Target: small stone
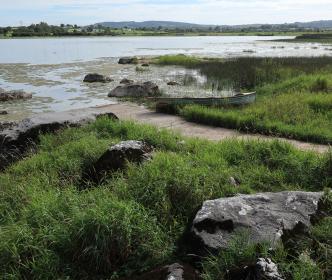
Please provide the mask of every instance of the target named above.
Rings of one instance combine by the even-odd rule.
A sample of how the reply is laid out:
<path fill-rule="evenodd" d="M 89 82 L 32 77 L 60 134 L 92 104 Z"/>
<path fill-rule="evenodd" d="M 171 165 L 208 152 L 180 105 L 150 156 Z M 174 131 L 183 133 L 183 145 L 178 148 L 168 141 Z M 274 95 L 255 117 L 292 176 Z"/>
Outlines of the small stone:
<path fill-rule="evenodd" d="M 133 84 L 134 82 L 135 81 L 125 78 L 121 80 L 120 83 L 121 84 Z"/>
<path fill-rule="evenodd" d="M 256 279 L 258 280 L 262 279 L 269 280 L 285 280 L 280 274 L 277 266 L 271 259 L 267 258 L 260 258 L 257 260 L 255 272 L 256 272 Z"/>
<path fill-rule="evenodd" d="M 240 184 L 240 182 L 235 178 L 234 177 L 230 177 L 229 180 L 230 184 L 235 187 L 238 187 Z"/>

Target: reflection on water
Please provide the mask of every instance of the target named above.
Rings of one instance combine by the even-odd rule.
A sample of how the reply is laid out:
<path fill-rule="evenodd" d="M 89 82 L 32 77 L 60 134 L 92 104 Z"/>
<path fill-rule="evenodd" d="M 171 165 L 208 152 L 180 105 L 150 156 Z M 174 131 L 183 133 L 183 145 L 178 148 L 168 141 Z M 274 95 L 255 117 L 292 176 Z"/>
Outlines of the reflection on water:
<path fill-rule="evenodd" d="M 230 91 L 223 92 L 218 90 L 219 86 L 211 82 L 194 70 L 189 70 L 179 67 L 164 67 L 150 66 L 148 71 L 136 71 L 136 67 L 132 65 L 118 65 L 117 61 L 119 56 L 176 54 L 181 53 L 205 56 L 232 57 L 237 56 L 309 56 L 332 55 L 332 48 L 326 45 L 307 43 L 294 43 L 271 42 L 270 39 L 280 39 L 286 37 L 252 37 L 244 36 L 238 37 L 231 36 L 227 37 L 138 37 L 130 38 L 126 37 L 78 38 L 26 39 L 0 40 L 0 87 L 10 90 L 21 89 L 33 93 L 33 99 L 26 101 L 20 101 L 5 103 L 0 103 L 0 111 L 7 110 L 9 114 L 0 116 L 0 120 L 19 119 L 39 112 L 58 111 L 108 104 L 117 101 L 107 97 L 108 92 L 119 84 L 121 79 L 128 78 L 137 81 L 145 81 L 149 80 L 157 83 L 166 95 L 177 96 L 211 96 L 230 95 Z M 86 74 L 95 72 L 111 76 L 115 81 L 108 84 L 84 84 L 82 80 Z M 168 81 L 175 81 L 181 84 L 180 86 L 167 86 Z"/>

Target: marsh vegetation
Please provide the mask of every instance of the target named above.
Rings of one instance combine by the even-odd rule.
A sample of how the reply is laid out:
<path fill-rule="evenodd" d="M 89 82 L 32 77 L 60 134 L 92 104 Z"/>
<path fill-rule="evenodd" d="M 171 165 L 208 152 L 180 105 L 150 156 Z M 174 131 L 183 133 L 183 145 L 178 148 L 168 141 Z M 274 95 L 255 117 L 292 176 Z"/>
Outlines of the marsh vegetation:
<path fill-rule="evenodd" d="M 332 144 L 332 78 L 331 57 L 304 58 L 238 58 L 225 60 L 201 59 L 183 56 L 166 56 L 158 59 L 156 63 L 164 65 L 183 65 L 189 68 L 199 69 L 200 73 L 206 76 L 208 83 L 219 90 L 232 88 L 234 92 L 251 91 L 257 91 L 257 103 L 244 107 L 215 108 L 196 106 L 190 106 L 182 108 L 177 108 L 177 112 L 188 120 L 212 125 L 238 129 L 244 131 L 291 138 L 319 143 Z"/>

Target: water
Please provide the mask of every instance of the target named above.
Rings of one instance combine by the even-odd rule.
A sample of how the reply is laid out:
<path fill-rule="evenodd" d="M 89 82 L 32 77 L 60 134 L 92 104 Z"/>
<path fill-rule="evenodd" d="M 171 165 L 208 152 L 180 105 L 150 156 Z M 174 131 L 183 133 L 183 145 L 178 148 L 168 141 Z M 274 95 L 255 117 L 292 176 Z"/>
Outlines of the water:
<path fill-rule="evenodd" d="M 33 94 L 33 99 L 26 101 L 19 101 L 7 103 L 0 103 L 0 111 L 7 110 L 10 115 L 0 116 L 0 120 L 20 119 L 39 112 L 58 111 L 101 105 L 117 102 L 116 100 L 108 98 L 107 94 L 112 88 L 116 87 L 121 79 L 126 77 L 138 81 L 150 80 L 156 82 L 166 94 L 179 94 L 192 96 L 196 94 L 210 94 L 202 87 L 170 87 L 166 85 L 167 81 L 187 75 L 187 71 L 180 67 L 150 67 L 150 70 L 142 73 L 136 73 L 134 65 L 117 65 L 117 59 L 122 56 L 150 56 L 181 53 L 191 55 L 218 57 L 251 56 L 309 56 L 332 55 L 331 47 L 314 43 L 292 43 L 272 42 L 270 40 L 292 38 L 290 37 L 266 37 L 244 36 L 214 37 L 203 36 L 199 37 L 97 37 L 77 38 L 21 39 L 0 40 L 0 87 L 7 89 L 22 89 Z M 89 85 L 82 82 L 83 77 L 89 72 L 96 72 L 111 76 L 115 81 L 109 84 L 95 84 Z M 205 79 L 197 73 L 188 73 L 196 77 L 200 86 Z"/>

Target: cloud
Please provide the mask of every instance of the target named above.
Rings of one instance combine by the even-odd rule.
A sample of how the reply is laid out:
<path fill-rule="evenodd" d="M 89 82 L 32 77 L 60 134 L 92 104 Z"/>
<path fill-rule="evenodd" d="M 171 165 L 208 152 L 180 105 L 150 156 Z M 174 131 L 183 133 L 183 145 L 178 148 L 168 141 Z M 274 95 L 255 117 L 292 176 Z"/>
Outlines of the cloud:
<path fill-rule="evenodd" d="M 0 25 L 13 25 L 21 23 L 27 24 L 44 20 L 54 24 L 58 24 L 62 22 L 69 23 L 88 24 L 103 21 L 113 21 L 134 20 L 138 21 L 147 20 L 170 20 L 217 24 L 238 24 L 263 22 L 276 23 L 325 19 L 329 19 L 332 13 L 332 0 L 181 0 L 149 0 L 46 0 L 9 0 L 1 4 L 0 17 Z"/>

